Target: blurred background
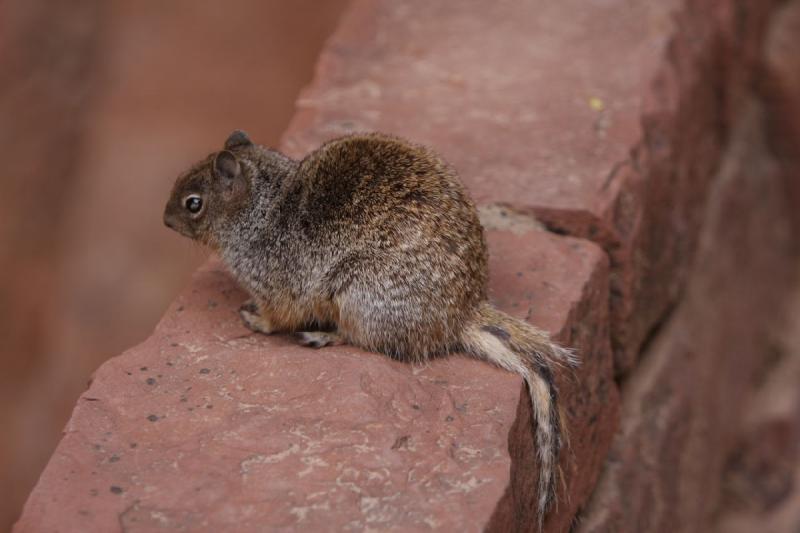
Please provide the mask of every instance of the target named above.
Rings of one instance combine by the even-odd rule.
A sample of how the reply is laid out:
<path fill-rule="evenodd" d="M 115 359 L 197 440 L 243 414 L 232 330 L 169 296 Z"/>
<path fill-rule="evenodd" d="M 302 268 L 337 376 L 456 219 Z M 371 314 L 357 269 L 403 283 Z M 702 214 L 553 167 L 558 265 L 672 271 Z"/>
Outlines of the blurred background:
<path fill-rule="evenodd" d="M 66 3 L 8 0 L 0 3 L 0 355 L 0 426 L 3 430 L 0 453 L 0 532 L 9 529 L 59 438 L 75 400 L 101 362 L 146 338 L 167 306 L 205 256 L 203 250 L 162 226 L 162 209 L 175 176 L 191 162 L 220 147 L 230 131 L 241 127 L 260 143 L 274 146 L 292 114 L 296 95 L 311 78 L 316 56 L 344 8 L 345 0 L 240 0 L 233 10 L 227 3 L 192 0 L 169 1 L 78 0 Z"/>

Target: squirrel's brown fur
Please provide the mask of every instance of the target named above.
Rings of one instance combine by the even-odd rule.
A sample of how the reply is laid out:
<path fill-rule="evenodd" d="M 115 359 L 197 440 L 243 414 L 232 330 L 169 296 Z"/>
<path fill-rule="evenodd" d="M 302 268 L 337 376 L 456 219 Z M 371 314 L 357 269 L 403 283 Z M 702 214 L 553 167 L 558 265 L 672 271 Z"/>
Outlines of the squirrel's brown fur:
<path fill-rule="evenodd" d="M 249 328 L 264 333 L 299 331 L 304 344 L 317 347 L 344 342 L 407 361 L 423 361 L 433 356 L 461 350 L 523 376 L 530 394 L 540 466 L 538 511 L 540 523 L 555 498 L 562 430 L 551 366 L 575 363 L 569 351 L 551 342 L 545 333 L 492 307 L 487 301 L 487 249 L 475 207 L 451 168 L 429 149 L 383 134 L 353 135 L 330 141 L 298 162 L 251 142 L 245 133 L 236 130 L 226 141 L 224 150 L 207 157 L 177 179 L 165 212 L 166 225 L 215 249 L 253 298 L 239 311 Z"/>

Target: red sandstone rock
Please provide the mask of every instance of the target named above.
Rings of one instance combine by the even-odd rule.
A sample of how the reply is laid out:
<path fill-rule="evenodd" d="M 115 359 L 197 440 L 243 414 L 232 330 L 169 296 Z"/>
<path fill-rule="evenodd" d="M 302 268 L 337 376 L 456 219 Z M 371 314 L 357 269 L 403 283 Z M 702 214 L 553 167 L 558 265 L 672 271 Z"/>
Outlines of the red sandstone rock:
<path fill-rule="evenodd" d="M 792 234 L 783 181 L 788 179 L 766 145 L 763 108 L 753 99 L 742 112 L 719 174 L 714 180 L 696 264 L 680 305 L 656 338 L 624 388 L 621 428 L 608 458 L 605 471 L 581 523 L 581 532 L 708 531 L 720 504 L 721 482 L 728 455 L 736 450 L 742 414 L 758 382 L 775 359 L 773 336 L 780 326 L 787 290 L 796 279 L 797 256 L 790 251 L 798 236 Z"/>
<path fill-rule="evenodd" d="M 241 325 L 235 309 L 245 297 L 216 263 L 210 263 L 171 308 L 149 341 L 104 364 L 78 403 L 64 437 L 27 504 L 15 531 L 147 531 L 158 527 L 199 531 L 253 531 L 274 528 L 333 530 L 398 527 L 404 529 L 481 530 L 500 504 L 498 521 L 514 515 L 532 519 L 525 510 L 535 472 L 528 410 L 519 378 L 480 362 L 456 356 L 416 368 L 346 346 L 317 350 L 299 347 L 290 337 L 253 335 Z M 586 362 L 574 378 L 561 376 L 575 454 L 564 462 L 573 499 L 562 502 L 560 523 L 567 523 L 594 480 L 614 427 L 616 403 L 607 338 L 606 305 L 606 261 L 600 249 L 587 242 L 534 231 L 518 234 L 494 230 L 490 236 L 493 298 L 507 311 L 530 320 L 576 343 Z"/>
<path fill-rule="evenodd" d="M 786 301 L 796 289 L 800 228 L 796 214 L 797 162 L 792 133 L 800 126 L 798 93 L 789 89 L 796 85 L 798 33 L 790 31 L 797 26 L 800 3 L 794 1 L 778 9 L 769 2 L 688 2 L 674 60 L 690 69 L 692 60 L 705 57 L 705 64 L 693 65 L 701 81 L 712 65 L 718 72 L 697 89 L 704 94 L 716 87 L 715 101 L 723 108 L 698 116 L 687 136 L 697 139 L 703 132 L 718 143 L 731 139 L 721 163 L 722 172 L 713 176 L 695 267 L 677 309 L 653 340 L 648 351 L 623 388 L 622 422 L 602 478 L 578 529 L 583 532 L 709 531 L 715 521 L 719 531 L 766 531 L 780 533 L 796 530 L 800 510 L 796 469 L 789 467 L 797 458 L 796 436 L 800 406 L 796 402 L 796 360 L 800 355 L 797 342 L 785 347 L 780 340 Z M 713 149 L 696 151 L 665 165 L 683 169 L 715 166 Z M 760 423 L 753 423 L 751 403 L 754 396 L 762 401 Z M 797 321 L 791 335 L 798 337 Z M 676 132 L 685 131 L 678 120 Z M 715 113 L 719 120 L 707 122 Z"/>
<path fill-rule="evenodd" d="M 800 291 L 797 287 L 791 303 L 790 319 L 779 341 L 782 355 L 759 381 L 758 391 L 743 415 L 743 435 L 727 465 L 724 477 L 723 504 L 717 519 L 717 530 L 729 533 L 748 533 L 755 531 L 774 533 L 794 532 L 800 524 L 800 386 Z"/>
<path fill-rule="evenodd" d="M 780 7 L 773 16 L 764 46 L 764 57 L 758 86 L 768 109 L 768 129 L 773 148 L 780 155 L 782 164 L 787 174 L 800 177 L 800 37 L 800 2 L 795 0 Z M 786 182 L 786 192 L 792 205 L 800 205 L 800 179 L 793 179 Z M 792 214 L 794 227 L 800 232 L 800 209 L 795 209 Z"/>
<path fill-rule="evenodd" d="M 794 122 L 777 120 L 776 109 L 798 109 L 792 94 L 791 17 L 769 44 L 770 61 L 760 65 L 760 44 L 772 4 L 688 1 L 668 58 L 644 98 L 642 134 L 636 124 L 641 99 L 632 74 L 648 76 L 658 62 L 665 27 L 643 24 L 645 8 L 609 3 L 586 5 L 480 4 L 480 20 L 469 3 L 368 3 L 358 0 L 322 59 L 316 83 L 307 93 L 285 143 L 298 156 L 328 137 L 355 129 L 384 129 L 430 144 L 451 161 L 490 213 L 491 297 L 507 311 L 542 326 L 579 349 L 585 364 L 573 375 L 558 376 L 569 420 L 573 454 L 562 461 L 567 483 L 559 509 L 546 525 L 549 531 L 704 531 L 711 524 L 732 454 L 742 453 L 739 421 L 759 377 L 770 371 L 770 335 L 791 277 L 792 232 L 790 207 L 782 191 L 794 191 L 792 143 L 774 144 L 775 133 L 794 131 Z M 285 338 L 253 336 L 239 325 L 234 309 L 244 297 L 213 263 L 173 307 L 149 342 L 105 364 L 77 407 L 64 439 L 27 504 L 18 531 L 182 528 L 196 530 L 423 528 L 506 531 L 532 529 L 535 467 L 528 408 L 516 377 L 456 356 L 416 369 L 347 347 L 309 351 Z M 625 374 L 623 421 L 591 501 L 587 502 L 615 425 L 617 400 L 608 341 L 608 288 L 611 292 L 617 371 Z M 598 240 L 610 254 L 611 273 L 601 250 L 585 241 L 545 233 L 525 214 L 533 212 L 550 227 Z M 642 340 L 664 317 L 688 277 L 684 298 L 653 339 L 641 364 L 634 366 Z M 620 101 L 600 93 L 600 101 L 564 98 L 592 87 L 597 80 L 608 80 Z M 759 88 L 777 99 L 765 108 L 754 98 L 755 72 L 764 65 L 772 85 Z M 723 172 L 717 173 L 721 150 L 733 133 L 736 142 L 726 149 Z M 689 271 L 702 220 L 706 221 L 693 271 Z M 571 53 L 571 63 L 555 56 L 554 48 Z M 533 83 L 546 66 L 548 83 Z M 598 45 L 589 48 L 577 42 L 578 35 Z M 599 59 L 590 65 L 582 55 L 592 52 Z M 594 21 L 618 30 L 601 33 Z M 588 136 L 582 120 L 596 128 Z M 626 165 L 628 147 L 637 145 Z"/>

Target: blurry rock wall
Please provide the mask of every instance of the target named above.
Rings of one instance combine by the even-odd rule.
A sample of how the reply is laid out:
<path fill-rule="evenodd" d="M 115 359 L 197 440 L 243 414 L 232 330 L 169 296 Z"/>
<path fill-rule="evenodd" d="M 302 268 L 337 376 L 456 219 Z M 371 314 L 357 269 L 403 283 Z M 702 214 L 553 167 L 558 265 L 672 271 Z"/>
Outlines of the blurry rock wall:
<path fill-rule="evenodd" d="M 670 58 L 675 82 L 657 85 L 666 101 L 678 102 L 687 120 L 673 133 L 687 135 L 695 146 L 705 143 L 718 148 L 689 155 L 709 170 L 705 200 L 698 221 L 696 250 L 677 299 L 643 346 L 638 366 L 620 381 L 623 400 L 621 425 L 608 458 L 605 472 L 583 517 L 580 532 L 645 531 L 796 532 L 800 526 L 800 355 L 798 348 L 798 295 L 800 291 L 800 84 L 800 1 L 723 1 L 687 0 L 677 19 L 681 27 L 672 43 Z M 669 88 L 689 84 L 714 93 L 713 105 L 698 105 L 699 98 L 668 97 Z"/>

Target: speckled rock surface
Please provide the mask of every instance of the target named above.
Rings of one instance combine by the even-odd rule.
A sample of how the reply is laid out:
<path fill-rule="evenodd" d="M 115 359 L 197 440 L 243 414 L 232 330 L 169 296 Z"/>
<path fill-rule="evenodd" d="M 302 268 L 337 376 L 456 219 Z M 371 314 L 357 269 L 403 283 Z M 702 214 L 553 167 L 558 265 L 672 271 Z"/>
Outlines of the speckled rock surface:
<path fill-rule="evenodd" d="M 27 504 L 16 531 L 147 531 L 158 528 L 200 531 L 258 531 L 266 529 L 345 530 L 399 528 L 480 531 L 502 502 L 506 513 L 513 513 L 529 498 L 534 472 L 528 405 L 520 400 L 520 378 L 477 361 L 455 356 L 416 368 L 347 346 L 314 350 L 298 346 L 291 337 L 254 335 L 242 326 L 235 310 L 245 298 L 216 261 L 206 266 L 171 308 L 149 341 L 103 364 L 77 406 L 62 441 Z M 578 376 L 592 386 L 586 387 L 562 376 L 576 453 L 565 461 L 569 483 L 583 493 L 592 485 L 614 428 L 616 402 L 602 301 L 606 296 L 606 260 L 600 248 L 585 241 L 558 237 L 540 230 L 520 232 L 491 231 L 493 298 L 506 310 L 575 340 L 587 359 Z M 508 492 L 524 492 L 510 502 Z"/>

